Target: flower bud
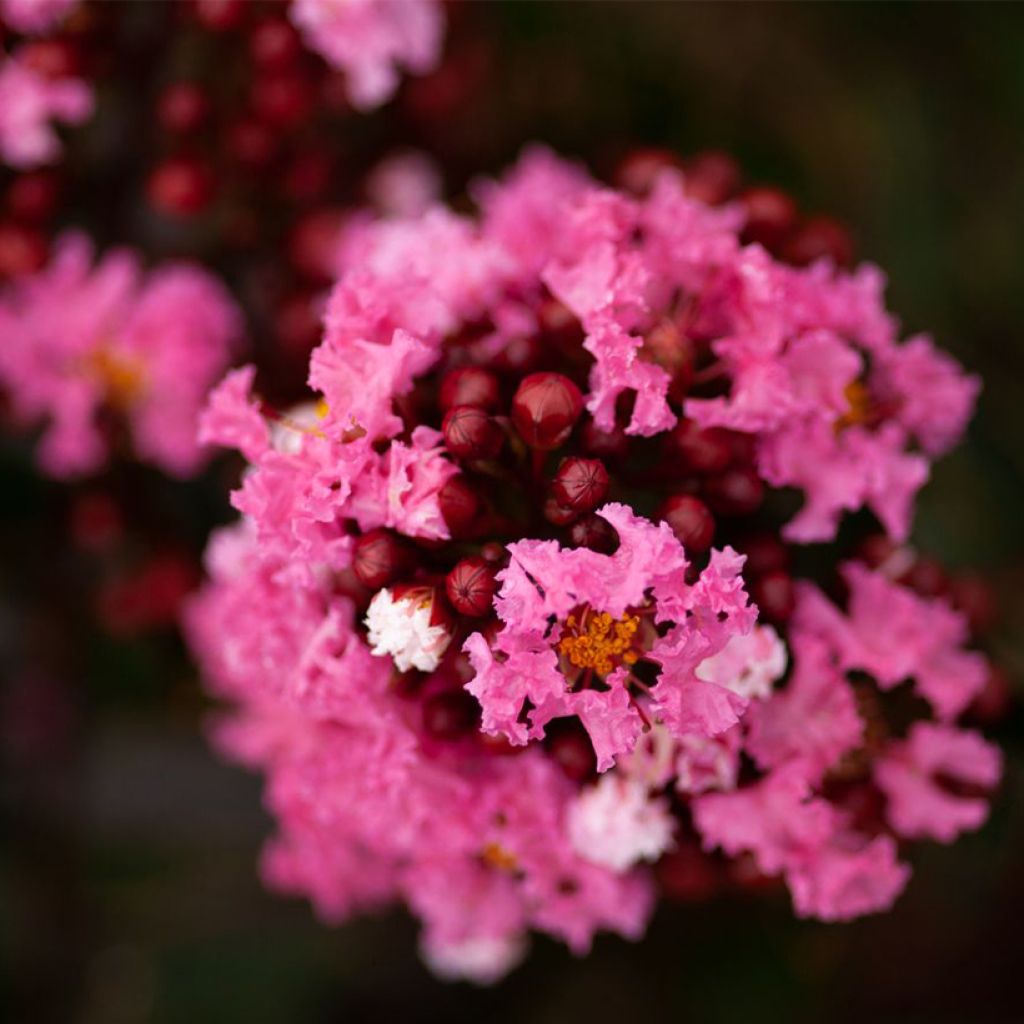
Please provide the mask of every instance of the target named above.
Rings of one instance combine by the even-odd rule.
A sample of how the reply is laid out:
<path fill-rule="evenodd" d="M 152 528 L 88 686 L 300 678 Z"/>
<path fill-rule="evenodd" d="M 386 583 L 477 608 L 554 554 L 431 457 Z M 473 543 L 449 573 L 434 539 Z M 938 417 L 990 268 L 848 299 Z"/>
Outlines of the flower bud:
<path fill-rule="evenodd" d="M 612 554 L 618 546 L 619 539 L 616 531 L 606 520 L 596 515 L 589 515 L 574 523 L 571 527 L 569 532 L 570 542 L 576 547 L 585 547 L 603 554 Z"/>
<path fill-rule="evenodd" d="M 407 552 L 395 535 L 385 529 L 374 529 L 359 537 L 355 542 L 353 554 L 353 571 L 358 580 L 369 589 L 376 590 L 393 583 L 408 567 Z"/>
<path fill-rule="evenodd" d="M 798 266 L 804 266 L 823 258 L 829 259 L 839 267 L 849 267 L 853 261 L 853 243 L 849 232 L 844 225 L 837 220 L 827 216 L 816 216 L 807 219 L 790 237 L 783 248 L 782 256 L 785 260 Z"/>
<path fill-rule="evenodd" d="M 545 451 L 552 450 L 565 443 L 583 410 L 583 400 L 580 391 L 572 381 L 560 374 L 545 372 L 532 374 L 522 380 L 513 399 L 511 413 L 515 428 L 529 447 Z"/>
<path fill-rule="evenodd" d="M 574 510 L 559 503 L 555 497 L 548 497 L 544 503 L 542 511 L 544 518 L 554 526 L 567 526 L 579 516 Z"/>
<path fill-rule="evenodd" d="M 463 367 L 449 371 L 442 380 L 439 392 L 439 404 L 444 412 L 455 406 L 476 406 L 492 412 L 498 405 L 500 400 L 500 389 L 497 377 L 489 371 L 478 367 Z"/>
<path fill-rule="evenodd" d="M 404 672 L 414 669 L 430 673 L 437 668 L 451 641 L 452 632 L 448 610 L 440 600 L 436 588 L 431 585 L 412 585 L 379 590 L 370 603 L 366 616 L 367 639 L 374 656 L 391 656 L 400 672 Z"/>
<path fill-rule="evenodd" d="M 795 591 L 792 577 L 783 570 L 774 570 L 754 579 L 749 588 L 751 598 L 757 606 L 762 619 L 778 624 L 784 624 L 792 615 L 795 608 Z"/>
<path fill-rule="evenodd" d="M 497 454 L 502 444 L 503 436 L 500 428 L 484 409 L 469 405 L 456 405 L 448 410 L 441 425 L 447 450 L 458 459 L 473 460 L 492 458 Z"/>
<path fill-rule="evenodd" d="M 454 475 L 441 488 L 438 495 L 439 508 L 444 521 L 453 537 L 463 537 L 472 532 L 480 509 L 480 499 L 475 491 L 462 475 Z"/>
<path fill-rule="evenodd" d="M 641 357 L 663 368 L 670 376 L 672 380 L 669 393 L 673 399 L 680 400 L 685 396 L 693 381 L 696 357 L 696 346 L 692 339 L 681 331 L 671 319 L 664 319 L 646 334 L 640 353 Z"/>
<path fill-rule="evenodd" d="M 714 477 L 707 482 L 705 492 L 709 505 L 718 513 L 728 516 L 743 516 L 751 514 L 759 508 L 763 499 L 764 489 L 760 477 L 751 469 L 736 467 L 719 476 Z"/>
<path fill-rule="evenodd" d="M 493 569 L 482 557 L 470 557 L 459 561 L 446 578 L 446 593 L 453 607 L 458 613 L 473 617 L 482 617 L 491 611 L 493 597 L 497 586 Z"/>
<path fill-rule="evenodd" d="M 561 461 L 552 484 L 552 495 L 559 504 L 578 513 L 589 512 L 602 502 L 608 492 L 609 480 L 607 471 L 600 460 L 571 457 Z"/>
<path fill-rule="evenodd" d="M 426 733 L 433 738 L 439 740 L 455 740 L 471 732 L 476 728 L 480 715 L 480 708 L 478 703 L 469 693 L 459 690 L 434 694 L 425 701 L 423 707 L 423 726 Z"/>
<path fill-rule="evenodd" d="M 718 205 L 730 199 L 735 193 L 740 183 L 740 170 L 736 161 L 726 153 L 715 150 L 709 150 L 696 154 L 685 162 L 684 173 L 684 186 L 686 194 L 709 205 Z"/>
<path fill-rule="evenodd" d="M 710 475 L 724 472 L 730 464 L 732 457 L 732 448 L 728 434 L 724 429 L 714 427 L 703 429 L 694 421 L 682 419 L 668 436 L 666 442 L 669 454 L 679 460 L 688 471 L 703 475 Z"/>
<path fill-rule="evenodd" d="M 774 187 L 756 187 L 745 190 L 739 198 L 747 216 L 741 240 L 747 243 L 757 242 L 771 251 L 777 249 L 792 231 L 796 224 L 797 210 L 794 200 L 782 190 Z"/>
<path fill-rule="evenodd" d="M 704 552 L 711 546 L 715 531 L 715 521 L 707 506 L 699 499 L 690 495 L 674 495 L 666 499 L 658 510 L 657 517 L 668 524 L 687 552 Z"/>

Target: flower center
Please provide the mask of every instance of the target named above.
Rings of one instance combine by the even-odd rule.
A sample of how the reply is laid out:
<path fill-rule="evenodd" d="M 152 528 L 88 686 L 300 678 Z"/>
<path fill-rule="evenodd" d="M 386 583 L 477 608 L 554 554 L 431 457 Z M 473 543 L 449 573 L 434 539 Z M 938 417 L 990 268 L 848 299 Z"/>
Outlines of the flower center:
<path fill-rule="evenodd" d="M 866 423 L 872 419 L 875 410 L 869 391 L 863 382 L 859 380 L 853 380 L 844 388 L 844 396 L 848 404 L 848 409 L 835 421 L 835 432 L 839 433 L 851 426 Z"/>
<path fill-rule="evenodd" d="M 590 669 L 600 676 L 608 675 L 619 662 L 633 666 L 640 656 L 634 645 L 640 622 L 639 616 L 626 614 L 616 619 L 606 612 L 595 612 L 585 605 L 580 613 L 572 613 L 568 616 L 558 646 L 559 653 L 567 657 L 574 666 L 583 669 Z"/>
<path fill-rule="evenodd" d="M 89 371 L 97 378 L 104 388 L 108 403 L 117 410 L 125 410 L 132 406 L 141 395 L 144 385 L 144 367 L 142 361 L 115 352 L 107 348 L 97 348 L 88 358 Z"/>

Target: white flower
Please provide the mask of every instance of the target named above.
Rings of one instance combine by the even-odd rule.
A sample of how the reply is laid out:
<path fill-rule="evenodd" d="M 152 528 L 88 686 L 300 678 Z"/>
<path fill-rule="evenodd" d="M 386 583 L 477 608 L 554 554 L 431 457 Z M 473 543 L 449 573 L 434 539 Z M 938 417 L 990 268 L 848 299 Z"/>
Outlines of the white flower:
<path fill-rule="evenodd" d="M 441 944 L 424 944 L 422 954 L 427 965 L 436 975 L 445 980 L 467 980 L 483 985 L 493 984 L 515 967 L 525 956 L 528 944 L 522 935 L 472 937 L 455 943 Z"/>
<path fill-rule="evenodd" d="M 594 785 L 582 791 L 569 807 L 567 814 L 568 835 L 573 848 L 582 858 L 622 873 L 641 860 L 655 860 L 672 845 L 674 821 L 663 798 L 651 798 L 644 784 L 608 772 Z"/>
<path fill-rule="evenodd" d="M 757 625 L 749 634 L 734 636 L 722 650 L 699 664 L 695 673 L 699 679 L 727 688 L 748 700 L 768 697 L 774 683 L 784 674 L 788 661 L 786 647 L 773 627 Z"/>
<path fill-rule="evenodd" d="M 451 640 L 451 633 L 445 625 L 432 625 L 433 601 L 428 590 L 407 595 L 396 600 L 389 589 L 379 590 L 370 603 L 365 620 L 372 653 L 377 656 L 391 656 L 399 670 L 403 672 L 413 668 L 426 672 L 435 671 Z"/>

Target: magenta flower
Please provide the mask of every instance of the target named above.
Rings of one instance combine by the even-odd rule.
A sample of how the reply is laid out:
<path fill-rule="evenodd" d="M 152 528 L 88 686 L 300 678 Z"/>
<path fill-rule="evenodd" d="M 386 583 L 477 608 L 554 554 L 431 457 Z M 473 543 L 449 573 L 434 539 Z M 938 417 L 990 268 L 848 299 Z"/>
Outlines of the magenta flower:
<path fill-rule="evenodd" d="M 189 476 L 200 467 L 205 455 L 196 440 L 196 417 L 211 385 L 225 370 L 241 330 L 239 313 L 221 284 L 198 268 L 183 264 L 165 266 L 144 275 L 134 254 L 124 250 L 109 252 L 93 267 L 91 246 L 82 235 L 67 235 L 58 240 L 52 262 L 38 274 L 14 280 L 0 291 L 0 382 L 9 396 L 15 417 L 26 426 L 43 426 L 36 459 L 48 474 L 64 477 L 94 472 L 106 462 L 111 444 L 101 425 L 101 412 L 113 412 L 128 426 L 135 455 L 177 476 Z"/>
<path fill-rule="evenodd" d="M 186 628 L 215 693 L 229 705 L 213 729 L 224 752 L 264 771 L 278 832 L 263 858 L 268 885 L 307 896 L 328 921 L 401 901 L 421 920 L 423 957 L 440 976 L 493 982 L 522 958 L 530 929 L 554 935 L 582 953 L 600 928 L 638 938 L 659 895 L 660 868 L 675 855 L 736 859 L 788 884 L 796 913 L 834 922 L 889 908 L 910 878 L 896 838 L 946 838 L 981 823 L 999 771 L 992 747 L 952 725 L 980 692 L 987 670 L 961 614 L 944 598 L 918 595 L 904 576 L 917 556 L 902 547 L 918 487 L 966 422 L 978 385 L 924 339 L 899 343 L 876 269 L 796 268 L 741 240 L 743 210 L 690 198 L 685 178 L 667 171 L 641 199 L 605 188 L 543 150 L 529 151 L 505 179 L 473 184 L 477 217 L 433 205 L 413 216 L 353 214 L 337 246 L 339 278 L 327 303 L 322 344 L 311 354 L 308 402 L 277 411 L 253 394 L 254 370 L 234 370 L 212 394 L 201 420 L 202 440 L 238 448 L 249 464 L 232 499 L 243 519 L 212 540 L 208 584 L 188 608 Z M 835 603 L 810 579 L 793 580 L 794 544 L 835 540 L 844 514 L 868 509 L 891 536 L 878 569 L 836 550 L 819 558 L 829 594 L 839 560 L 846 589 Z M 909 733 L 898 687 L 919 693 Z M 795 489 L 803 506 L 787 524 L 782 488 Z"/>

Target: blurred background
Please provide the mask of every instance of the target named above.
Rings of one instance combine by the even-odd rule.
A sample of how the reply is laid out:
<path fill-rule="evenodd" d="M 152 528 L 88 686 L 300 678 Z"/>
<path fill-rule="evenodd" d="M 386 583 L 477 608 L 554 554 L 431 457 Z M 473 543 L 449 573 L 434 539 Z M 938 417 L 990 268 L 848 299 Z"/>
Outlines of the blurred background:
<path fill-rule="evenodd" d="M 701 1021 L 1021 1021 L 1019 921 L 1024 910 L 1024 717 L 1017 707 L 992 731 L 1007 750 L 1008 774 L 987 827 L 953 846 L 919 849 L 912 885 L 891 914 L 840 927 L 794 921 L 784 894 L 662 906 L 642 944 L 603 937 L 585 960 L 541 939 L 525 966 L 491 991 L 440 984 L 418 963 L 413 922 L 402 912 L 329 930 L 305 906 L 263 892 L 255 870 L 260 844 L 272 828 L 260 805 L 260 781 L 215 759 L 200 731 L 208 708 L 172 622 L 211 527 L 231 517 L 225 494 L 238 468 L 223 462 L 187 485 L 125 462 L 88 485 L 70 487 L 38 478 L 25 439 L 0 439 L 0 745 L 4 834 L 0 864 L 4 1004 L 12 1021 L 136 1022 L 591 1021 L 673 1017 Z M 447 195 L 459 203 L 468 178 L 502 169 L 532 139 L 583 160 L 602 177 L 634 146 L 660 146 L 685 154 L 716 147 L 736 155 L 749 181 L 782 185 L 809 211 L 833 213 L 852 227 L 859 255 L 883 265 L 906 332 L 927 329 L 986 383 L 968 442 L 940 464 L 920 503 L 916 541 L 950 566 L 979 568 L 998 597 L 992 651 L 1008 670 L 1017 700 L 1024 692 L 1024 417 L 1024 202 L 1024 7 L 1015 5 L 483 2 L 452 6 L 444 64 L 432 77 L 405 82 L 396 99 L 371 116 L 277 114 L 266 161 L 235 121 L 184 153 L 150 114 L 166 83 L 183 74 L 208 78 L 221 103 L 230 101 L 239 48 L 224 38 L 214 45 L 168 3 L 100 3 L 81 45 L 100 97 L 95 123 L 68 135 L 59 224 L 84 224 L 101 244 L 132 243 L 150 259 L 185 254 L 213 266 L 240 296 L 260 362 L 283 392 L 296 385 L 315 334 L 302 299 L 319 285 L 309 266 L 318 223 L 360 197 L 365 171 L 401 143 L 436 158 Z M 206 162 L 219 191 L 198 216 L 181 220 L 154 201 L 154 170 L 182 157 Z"/>

